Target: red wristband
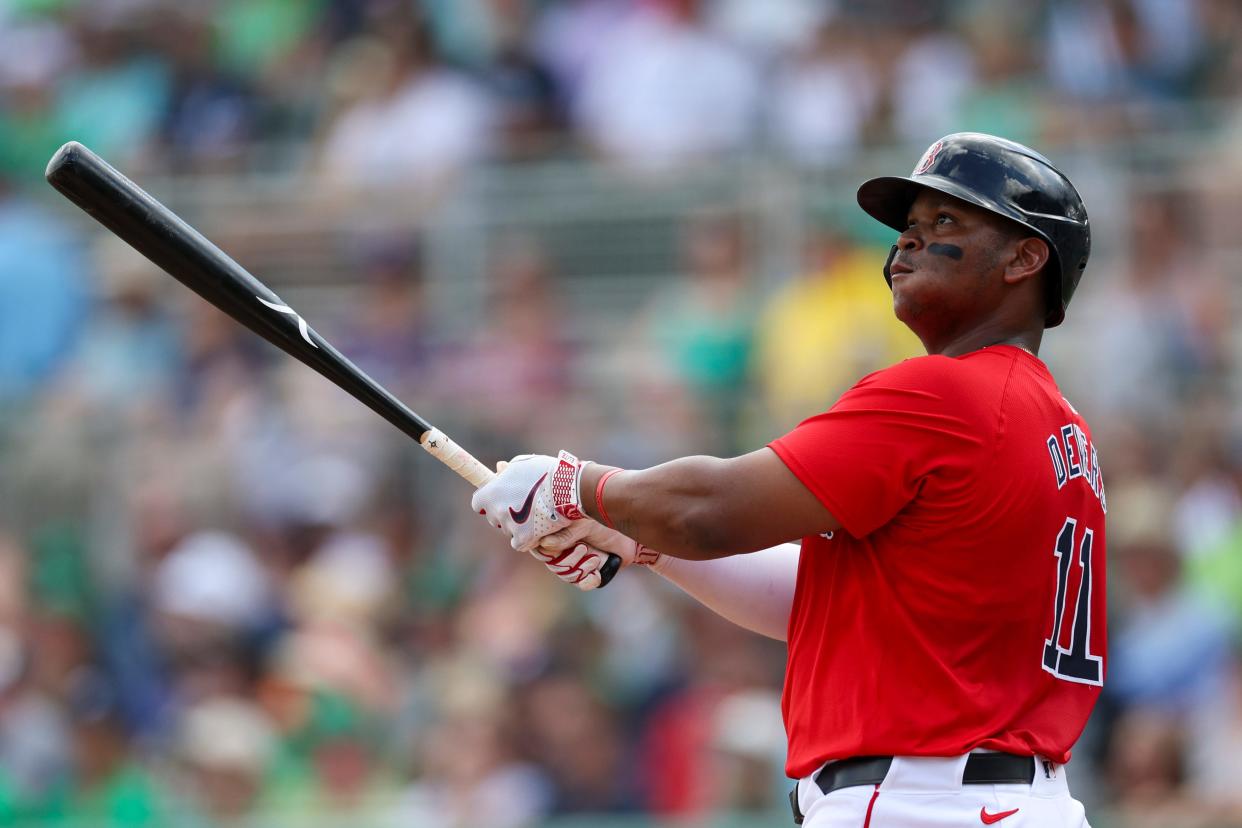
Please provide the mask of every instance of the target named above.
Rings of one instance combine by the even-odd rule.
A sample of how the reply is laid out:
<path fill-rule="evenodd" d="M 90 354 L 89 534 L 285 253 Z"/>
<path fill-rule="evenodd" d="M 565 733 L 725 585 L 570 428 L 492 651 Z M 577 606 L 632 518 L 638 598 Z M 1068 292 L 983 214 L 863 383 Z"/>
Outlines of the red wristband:
<path fill-rule="evenodd" d="M 611 476 L 621 472 L 623 470 L 618 468 L 613 468 L 601 475 L 597 483 L 595 490 L 595 505 L 601 519 L 601 522 L 610 528 L 615 528 L 603 504 L 603 494 L 604 486 Z"/>

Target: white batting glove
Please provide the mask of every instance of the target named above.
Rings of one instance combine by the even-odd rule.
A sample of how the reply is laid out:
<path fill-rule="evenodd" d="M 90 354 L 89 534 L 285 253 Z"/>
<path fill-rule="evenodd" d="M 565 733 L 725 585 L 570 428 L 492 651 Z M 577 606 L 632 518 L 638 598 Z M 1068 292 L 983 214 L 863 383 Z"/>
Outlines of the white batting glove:
<path fill-rule="evenodd" d="M 634 564 L 651 566 L 659 561 L 660 553 L 594 520 L 588 518 L 573 522 L 564 528 L 542 538 L 539 545 L 531 550 L 531 554 L 561 580 L 585 591 L 598 588 L 601 581 L 598 571 L 606 561 L 609 553 L 615 554 L 621 559 L 623 568 Z"/>
<path fill-rule="evenodd" d="M 544 455 L 519 455 L 498 471 L 493 480 L 476 490 L 471 500 L 472 508 L 497 528 L 509 534 L 513 548 L 520 551 L 529 551 L 537 546 L 542 538 L 584 517 L 578 494 L 582 465 L 572 454 L 562 450 L 556 458 Z"/>

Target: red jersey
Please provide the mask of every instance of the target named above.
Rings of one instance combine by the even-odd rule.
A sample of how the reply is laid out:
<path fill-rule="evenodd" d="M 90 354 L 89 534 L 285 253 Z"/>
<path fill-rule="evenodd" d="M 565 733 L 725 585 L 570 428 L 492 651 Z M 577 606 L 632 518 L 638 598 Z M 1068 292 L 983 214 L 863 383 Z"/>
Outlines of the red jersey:
<path fill-rule="evenodd" d="M 787 773 L 800 779 L 829 759 L 866 755 L 953 756 L 981 747 L 1065 762 L 1101 690 L 1105 664 L 1105 504 L 1099 460 L 1085 422 L 1062 396 L 1044 363 L 1018 347 L 994 346 L 955 358 L 932 356 L 911 359 L 863 378 L 828 411 L 809 419 L 770 446 L 837 519 L 844 530 L 804 539 L 788 633 L 789 654 L 783 701 L 789 745 Z"/>

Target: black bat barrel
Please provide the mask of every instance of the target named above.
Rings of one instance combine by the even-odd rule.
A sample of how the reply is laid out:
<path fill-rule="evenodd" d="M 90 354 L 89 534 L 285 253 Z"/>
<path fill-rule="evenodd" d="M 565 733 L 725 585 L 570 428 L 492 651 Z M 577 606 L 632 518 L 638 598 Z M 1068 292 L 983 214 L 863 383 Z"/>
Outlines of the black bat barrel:
<path fill-rule="evenodd" d="M 415 440 L 419 440 L 432 426 L 364 373 L 312 329 L 301 316 L 279 299 L 277 295 L 192 227 L 81 143 L 68 141 L 51 158 L 44 175 L 50 184 L 92 217 L 170 275 L 268 341 L 332 381 Z"/>

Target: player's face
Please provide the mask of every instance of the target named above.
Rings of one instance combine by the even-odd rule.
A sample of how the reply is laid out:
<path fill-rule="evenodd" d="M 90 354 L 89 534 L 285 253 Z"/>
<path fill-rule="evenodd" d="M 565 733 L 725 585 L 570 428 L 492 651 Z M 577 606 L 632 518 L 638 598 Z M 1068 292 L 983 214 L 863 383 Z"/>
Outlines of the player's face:
<path fill-rule="evenodd" d="M 891 265 L 892 288 L 895 314 L 927 343 L 946 333 L 977 321 L 996 304 L 1000 283 L 1002 254 L 1011 238 L 1004 221 L 990 212 L 953 197 L 926 189 L 909 208 L 906 229 L 897 240 L 898 251 Z"/>

